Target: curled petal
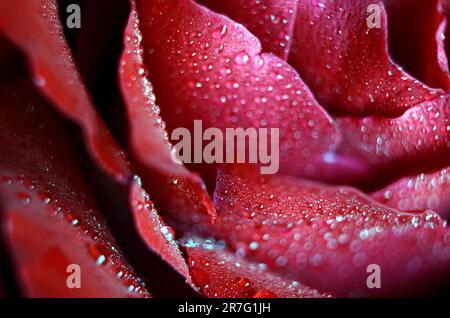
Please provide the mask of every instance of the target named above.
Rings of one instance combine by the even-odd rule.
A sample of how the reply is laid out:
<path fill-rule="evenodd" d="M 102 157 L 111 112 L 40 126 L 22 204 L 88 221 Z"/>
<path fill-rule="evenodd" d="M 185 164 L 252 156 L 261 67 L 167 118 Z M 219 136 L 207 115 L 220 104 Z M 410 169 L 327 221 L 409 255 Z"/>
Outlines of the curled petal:
<path fill-rule="evenodd" d="M 270 270 L 287 275 L 303 284 L 334 296 L 406 295 L 413 290 L 424 292 L 426 284 L 438 284 L 445 279 L 450 260 L 450 235 L 444 221 L 436 214 L 430 211 L 422 213 L 404 213 L 392 210 L 376 203 L 353 188 L 327 186 L 282 176 L 262 176 L 247 166 L 232 168 L 228 166 L 219 171 L 215 199 L 218 214 L 214 228 L 203 229 L 226 243 L 227 247 L 249 260 L 266 264 Z M 372 263 L 381 269 L 381 288 L 370 289 L 367 284 L 367 270 Z"/>
<path fill-rule="evenodd" d="M 342 130 L 343 140 L 340 152 L 348 156 L 356 158 L 366 164 L 370 165 L 375 172 L 372 182 L 376 183 L 400 175 L 417 173 L 422 169 L 429 171 L 449 165 L 450 143 L 450 104 L 449 97 L 447 96 L 430 101 L 422 103 L 409 110 L 397 118 L 390 118 L 375 116 L 371 116 L 360 119 L 351 117 L 345 117 L 337 119 L 337 124 Z"/>
<path fill-rule="evenodd" d="M 155 97 L 152 86 L 146 77 L 147 71 L 142 59 L 141 36 L 138 19 L 135 9 L 134 2 L 131 2 L 132 10 L 125 34 L 124 50 L 121 58 L 119 75 L 122 92 L 124 96 L 130 129 L 130 141 L 133 156 L 138 163 L 145 183 L 157 199 L 161 210 L 165 211 L 178 220 L 190 221 L 207 216 L 213 221 L 215 215 L 214 207 L 203 183 L 199 176 L 190 172 L 181 163 L 175 163 L 170 143 L 167 136 L 164 123 L 159 115 L 160 109 L 155 103 Z"/>
<path fill-rule="evenodd" d="M 141 281 L 127 263 L 113 240 L 92 196 L 80 165 L 74 141 L 67 133 L 67 126 L 45 101 L 35 93 L 32 86 L 26 82 L 20 81 L 3 85 L 0 90 L 1 101 L 0 114 L 0 202 L 3 213 L 2 231 L 12 256 L 23 291 L 26 296 L 39 297 L 135 297 L 150 296 Z"/>
<path fill-rule="evenodd" d="M 418 175 L 403 177 L 381 189 L 371 194 L 374 199 L 393 208 L 405 211 L 410 210 L 422 210 L 429 209 L 437 212 L 443 217 L 448 218 L 450 214 L 450 168 L 446 168 L 429 173 L 422 173 Z"/>
<path fill-rule="evenodd" d="M 252 263 L 244 259 L 239 258 L 233 253 L 222 246 L 218 243 L 211 240 L 204 240 L 194 236 L 188 236 L 183 239 L 185 249 L 187 254 L 194 279 L 201 288 L 204 294 L 210 297 L 241 298 L 247 297 L 258 298 L 279 298 L 329 297 L 305 286 L 296 281 L 283 278 L 268 271 L 265 265 Z"/>
<path fill-rule="evenodd" d="M 182 126 L 193 131 L 193 121 L 200 118 L 205 129 L 209 127 L 220 128 L 223 132 L 228 128 L 262 128 L 279 129 L 280 169 L 285 172 L 295 174 L 305 174 L 305 166 L 314 161 L 323 153 L 336 148 L 340 138 L 331 119 L 317 103 L 298 75 L 286 62 L 271 54 L 261 54 L 260 42 L 242 26 L 221 15 L 216 14 L 190 1 L 168 0 L 170 1 L 137 1 L 137 10 L 142 23 L 144 58 L 161 110 L 162 117 L 166 120 L 170 131 Z"/>
<path fill-rule="evenodd" d="M 392 61 L 388 53 L 387 32 L 387 17 L 382 1 L 363 0 L 351 1 L 341 0 L 335 1 L 331 0 L 319 1 L 299 0 L 289 61 L 298 71 L 320 102 L 329 109 L 337 113 L 371 115 L 397 116 L 418 103 L 434 98 L 443 92 L 439 90 L 431 89 L 410 76 Z"/>
<path fill-rule="evenodd" d="M 147 193 L 143 189 L 139 178 L 135 177 L 131 187 L 130 198 L 131 205 L 137 229 L 148 246 L 157 253 L 176 270 L 187 279 L 188 282 L 193 286 L 188 266 L 175 240 L 175 233 L 173 229 L 165 224 L 158 214 Z"/>
<path fill-rule="evenodd" d="M 450 88 L 450 82 L 447 58 L 445 52 L 445 37 L 443 36 L 446 28 L 447 21 L 439 9 L 439 0 L 424 1 L 420 0 L 384 0 L 388 21 L 388 25 L 389 51 L 395 61 L 401 65 L 416 78 L 430 87 L 441 88 L 446 91 Z"/>
<path fill-rule="evenodd" d="M 297 0 L 267 0 L 257 1 L 235 0 L 224 0 L 220 1 L 212 0 L 200 0 L 199 2 L 205 5 L 209 8 L 225 15 L 237 22 L 241 23 L 256 36 L 260 39 L 263 51 L 273 53 L 285 60 L 287 59 L 290 47 L 293 28 L 297 6 Z"/>
<path fill-rule="evenodd" d="M 86 142 L 93 156 L 105 170 L 115 176 L 118 180 L 125 181 L 130 174 L 126 160 L 97 113 L 89 95 L 82 83 L 63 33 L 63 29 L 58 16 L 58 11 L 55 0 L 34 1 L 30 0 L 19 0 L 17 1 L 2 1 L 0 5 L 0 30 L 25 53 L 31 65 L 35 83 L 59 109 L 63 113 L 75 122 L 82 128 Z"/>

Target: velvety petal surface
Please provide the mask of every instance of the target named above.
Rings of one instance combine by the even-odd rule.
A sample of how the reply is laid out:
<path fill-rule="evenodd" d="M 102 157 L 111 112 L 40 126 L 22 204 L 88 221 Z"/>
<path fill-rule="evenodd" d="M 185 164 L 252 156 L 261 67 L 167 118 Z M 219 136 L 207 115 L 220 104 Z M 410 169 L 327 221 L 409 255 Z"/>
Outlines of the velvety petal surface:
<path fill-rule="evenodd" d="M 450 168 L 445 168 L 438 171 L 403 177 L 370 195 L 378 201 L 391 207 L 401 210 L 421 210 L 430 209 L 437 212 L 442 216 L 448 218 L 450 214 Z"/>
<path fill-rule="evenodd" d="M 262 176 L 250 168 L 245 166 L 232 169 L 226 167 L 219 171 L 215 198 L 218 215 L 214 228 L 203 229 L 219 240 L 223 240 L 229 248 L 248 260 L 264 263 L 269 269 L 292 278 L 303 284 L 335 296 L 379 296 L 406 295 L 412 292 L 424 293 L 428 284 L 438 284 L 448 281 L 448 268 L 450 260 L 450 235 L 444 221 L 435 213 L 428 211 L 421 213 L 402 213 L 379 204 L 353 188 L 328 186 L 288 177 L 276 176 Z M 371 263 L 380 266 L 382 280 L 380 289 L 369 289 L 367 283 L 368 275 L 367 268 Z"/>
<path fill-rule="evenodd" d="M 378 116 L 369 116 L 361 119 L 350 117 L 339 118 L 336 121 L 342 132 L 343 138 L 342 146 L 339 152 L 369 165 L 374 172 L 372 178 L 365 181 L 375 183 L 397 176 L 412 174 L 417 174 L 424 171 L 431 171 L 448 166 L 450 158 L 450 106 L 449 97 L 447 96 L 423 103 L 410 109 L 400 116 L 395 118 L 390 118 Z"/>
<path fill-rule="evenodd" d="M 74 146 L 74 139 L 69 137 L 66 124 L 26 80 L 1 85 L 0 91 L 1 101 L 0 114 L 0 203 L 3 211 L 2 234 L 7 242 L 25 296 L 44 297 L 140 297 L 149 295 L 142 283 L 127 263 L 113 240 L 93 198 L 86 178 L 80 162 L 80 155 Z M 81 276 L 81 288 L 68 288 L 67 282 L 74 282 L 75 268 L 70 266 L 78 266 Z"/>
<path fill-rule="evenodd" d="M 212 0 L 199 0 L 198 2 L 217 12 L 221 13 L 234 20 L 242 24 L 256 36 L 260 39 L 263 51 L 273 53 L 283 59 L 287 59 L 289 52 L 297 5 L 297 0 L 267 0 L 257 1 L 235 0 L 224 0 L 220 1 Z"/>
<path fill-rule="evenodd" d="M 199 286 L 204 294 L 209 297 L 230 298 L 242 298 L 246 297 L 259 298 L 278 298 L 327 297 L 327 295 L 321 294 L 315 290 L 302 285 L 298 281 L 286 279 L 270 272 L 264 264 L 252 263 L 244 259 L 238 257 L 230 251 L 224 248 L 223 244 L 210 239 L 206 240 L 193 236 L 187 236 L 182 239 L 184 248 L 185 248 L 194 279 Z"/>
<path fill-rule="evenodd" d="M 394 61 L 398 63 L 404 67 L 406 71 L 422 82 L 431 87 L 441 88 L 447 92 L 450 87 L 450 82 L 447 57 L 445 53 L 445 32 L 447 21 L 440 11 L 440 1 L 436 0 L 427 1 L 417 0 L 384 0 L 388 21 L 388 29 L 389 51 Z"/>
<path fill-rule="evenodd" d="M 129 177 L 130 172 L 123 154 L 109 134 L 104 124 L 96 112 L 93 103 L 80 78 L 64 36 L 63 29 L 61 25 L 55 0 L 34 1 L 30 0 L 19 0 L 17 1 L 1 1 L 0 6 L 0 32 L 4 33 L 9 39 L 23 51 L 29 60 L 33 72 L 34 82 L 64 114 L 80 125 L 83 130 L 87 144 L 93 156 L 106 171 L 123 181 Z"/>
<path fill-rule="evenodd" d="M 168 0 L 170 1 L 137 1 L 137 11 L 141 21 L 142 43 L 144 54 L 144 61 L 149 71 L 148 76 L 155 89 L 156 101 L 161 108 L 161 114 L 168 126 L 170 134 L 175 128 L 184 127 L 193 132 L 193 124 L 196 119 L 202 120 L 203 129 L 214 126 L 225 132 L 225 128 L 268 128 L 271 137 L 270 128 L 279 128 L 280 167 L 282 172 L 304 175 L 306 164 L 314 163 L 323 153 L 336 148 L 340 138 L 331 119 L 317 103 L 296 72 L 285 62 L 274 55 L 262 53 L 259 41 L 241 25 L 221 15 L 216 14 L 191 1 Z"/>
<path fill-rule="evenodd" d="M 341 0 L 329 0 L 319 1 L 299 0 L 289 61 L 293 65 L 321 103 L 333 112 L 343 114 L 397 116 L 418 103 L 431 99 L 442 93 L 442 91 L 431 89 L 409 75 L 393 62 L 388 52 L 387 29 L 388 23 L 386 14 L 382 1 L 360 0 L 351 1 Z"/>
<path fill-rule="evenodd" d="M 132 0 L 132 10 L 125 33 L 124 50 L 121 60 L 119 74 L 122 92 L 124 96 L 128 117 L 130 131 L 129 135 L 132 154 L 140 167 L 141 174 L 147 187 L 157 199 L 159 208 L 177 219 L 191 222 L 207 216 L 212 220 L 215 216 L 215 210 L 204 185 L 199 176 L 188 171 L 182 164 L 176 161 L 165 128 L 165 124 L 159 115 L 160 109 L 155 103 L 155 97 L 152 86 L 146 77 L 148 73 L 142 59 L 143 50 L 141 46 L 142 35 L 139 30 L 139 20 Z"/>

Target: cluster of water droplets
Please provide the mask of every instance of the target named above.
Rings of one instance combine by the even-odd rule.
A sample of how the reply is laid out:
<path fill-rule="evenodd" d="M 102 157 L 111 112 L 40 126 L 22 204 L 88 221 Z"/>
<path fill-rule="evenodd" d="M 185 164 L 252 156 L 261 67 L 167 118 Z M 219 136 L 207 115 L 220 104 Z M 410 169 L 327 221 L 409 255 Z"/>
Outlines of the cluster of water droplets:
<path fill-rule="evenodd" d="M 171 126 L 190 127 L 193 119 L 202 119 L 205 127 L 275 127 L 280 129 L 281 142 L 280 149 L 282 157 L 281 161 L 298 159 L 304 161 L 311 157 L 317 152 L 334 150 L 338 137 L 331 121 L 319 106 L 296 72 L 284 61 L 272 55 L 260 53 L 260 45 L 257 39 L 240 25 L 228 23 L 224 18 L 197 17 L 179 20 L 167 17 L 167 21 L 163 22 L 159 18 L 149 18 L 144 27 L 145 46 L 146 62 L 165 74 L 162 78 L 155 75 L 151 79 L 164 101 L 163 109 L 172 115 L 166 118 Z M 170 23 L 174 24 L 172 32 L 165 35 L 163 43 L 151 41 L 150 31 L 161 23 Z M 168 13 L 161 13 L 162 17 Z"/>
<path fill-rule="evenodd" d="M 390 185 L 385 188 L 380 190 L 373 194 L 373 195 L 377 200 L 386 204 L 404 211 L 411 210 L 417 210 L 430 209 L 441 213 L 444 208 L 446 207 L 441 205 L 445 203 L 445 198 L 449 196 L 448 191 L 450 180 L 450 173 L 449 168 L 445 168 L 437 172 L 427 174 L 423 173 L 413 176 L 403 178 Z"/>
<path fill-rule="evenodd" d="M 183 246 L 187 249 L 192 274 L 195 281 L 208 296 L 213 297 L 243 297 L 264 298 L 287 297 L 317 297 L 322 296 L 316 291 L 308 288 L 304 286 L 297 281 L 279 276 L 269 271 L 267 265 L 263 263 L 253 263 L 240 257 L 235 255 L 228 250 L 224 241 L 217 241 L 211 238 L 204 240 L 196 238 L 190 238 L 182 241 Z"/>
<path fill-rule="evenodd" d="M 273 4 L 268 1 L 254 0 L 256 1 L 238 0 L 236 1 L 229 1 L 225 3 L 214 1 L 198 1 L 206 5 L 211 9 L 221 13 L 229 17 L 235 21 L 242 24 L 256 36 L 261 40 L 262 47 L 265 52 L 271 52 L 283 58 L 288 56 L 296 6 L 296 1 L 287 1 L 284 3 L 279 3 Z"/>
<path fill-rule="evenodd" d="M 335 271 L 344 279 L 359 271 L 376 259 L 396 259 L 396 245 L 392 245 L 393 239 L 398 245 L 407 244 L 409 249 L 421 251 L 422 238 L 433 237 L 433 232 L 442 233 L 447 224 L 435 213 L 431 211 L 413 214 L 400 213 L 376 204 L 365 196 L 349 188 L 339 188 L 297 184 L 287 179 L 272 183 L 262 180 L 253 180 L 250 186 L 241 179 L 233 176 L 215 192 L 218 205 L 218 217 L 215 224 L 215 233 L 236 251 L 236 257 L 264 261 L 270 268 L 283 272 L 295 273 L 300 281 L 305 277 L 302 273 L 318 270 Z M 399 259 L 397 263 L 411 273 L 418 271 L 427 257 L 441 262 L 450 256 L 450 234 L 448 233 L 435 242 L 433 251 L 423 259 L 420 251 L 417 255 L 412 254 L 410 259 Z M 421 239 L 417 239 L 419 228 L 422 232 Z"/>
<path fill-rule="evenodd" d="M 129 109 L 140 107 L 149 113 L 148 120 L 150 125 L 154 125 L 160 129 L 159 131 L 167 142 L 167 146 L 170 150 L 171 147 L 166 129 L 166 125 L 160 115 L 160 109 L 156 102 L 156 97 L 153 90 L 153 87 L 148 78 L 148 71 L 143 59 L 144 51 L 142 44 L 142 35 L 139 28 L 140 21 L 136 11 L 133 10 L 125 36 L 125 46 L 124 53 L 121 59 L 120 64 L 119 72 L 123 79 L 123 83 L 126 87 L 125 90 L 130 89 L 129 93 L 127 93 L 127 97 L 133 105 L 128 105 Z M 133 111 L 130 111 L 130 116 L 132 117 Z"/>
<path fill-rule="evenodd" d="M 10 191 L 14 193 L 19 204 L 25 211 L 32 210 L 44 213 L 46 212 L 52 217 L 57 218 L 61 218 L 67 222 L 77 231 L 82 235 L 88 238 L 90 242 L 86 246 L 88 253 L 93 259 L 97 266 L 101 267 L 113 272 L 118 280 L 128 287 L 128 291 L 138 294 L 142 294 L 146 293 L 144 283 L 128 266 L 124 265 L 124 260 L 117 248 L 106 236 L 106 230 L 105 226 L 96 216 L 96 212 L 91 209 L 81 212 L 76 209 L 67 208 L 59 199 L 51 195 L 51 191 L 47 190 L 43 190 L 38 181 L 24 176 L 19 176 L 15 177 L 3 174 L 0 178 L 0 186 L 5 191 Z M 45 218 L 46 216 L 42 215 L 36 217 Z"/>
<path fill-rule="evenodd" d="M 337 120 L 338 125 L 346 128 L 342 130 L 346 139 L 347 151 L 360 153 L 370 161 L 375 164 L 391 162 L 394 160 L 405 160 L 410 158 L 423 156 L 441 151 L 446 152 L 450 147 L 450 118 L 448 115 L 448 97 L 442 97 L 435 100 L 422 103 L 408 110 L 398 118 L 366 117 L 360 120 L 347 118 Z"/>
<path fill-rule="evenodd" d="M 154 229 L 155 233 L 160 233 L 166 242 L 172 245 L 172 247 L 176 249 L 177 252 L 181 254 L 178 250 L 178 245 L 175 239 L 175 232 L 173 228 L 165 224 L 162 219 L 159 215 L 156 209 L 147 192 L 142 189 L 142 185 L 141 181 L 139 177 L 135 176 L 134 178 L 137 182 L 140 188 L 140 192 L 138 197 L 135 197 L 131 203 L 133 208 L 139 213 L 143 213 L 148 214 L 147 218 L 151 219 L 154 225 Z"/>
<path fill-rule="evenodd" d="M 380 29 L 368 29 L 365 22 L 366 16 L 362 15 L 360 20 L 350 14 L 354 9 L 321 5 L 319 3 L 301 4 L 298 14 L 295 39 L 289 61 L 300 71 L 302 77 L 312 89 L 315 94 L 323 105 L 338 111 L 357 112 L 367 114 L 378 114 L 399 115 L 416 104 L 438 97 L 441 92 L 430 88 L 407 74 L 401 67 L 393 63 L 387 53 L 387 44 L 384 26 Z"/>

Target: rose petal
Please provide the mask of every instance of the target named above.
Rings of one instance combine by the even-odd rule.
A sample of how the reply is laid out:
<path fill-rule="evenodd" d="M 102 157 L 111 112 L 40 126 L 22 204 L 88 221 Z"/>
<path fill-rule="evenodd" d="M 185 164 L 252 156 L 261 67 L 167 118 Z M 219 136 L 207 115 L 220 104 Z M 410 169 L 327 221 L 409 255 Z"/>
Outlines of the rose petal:
<path fill-rule="evenodd" d="M 422 173 L 417 175 L 404 177 L 373 193 L 371 196 L 378 201 L 391 207 L 405 211 L 430 209 L 437 212 L 443 217 L 447 218 L 450 214 L 450 168 L 446 168 L 430 173 Z"/>
<path fill-rule="evenodd" d="M 444 16 L 439 12 L 439 0 L 426 1 L 418 0 L 384 0 L 389 26 L 388 30 L 389 50 L 394 60 L 401 65 L 413 76 L 430 87 L 437 88 L 441 88 L 447 91 L 450 87 L 450 82 L 447 58 L 445 52 L 444 34 L 447 22 Z"/>
<path fill-rule="evenodd" d="M 131 187 L 130 198 L 131 206 L 135 220 L 136 226 L 142 238 L 151 249 L 157 253 L 176 270 L 187 279 L 190 285 L 194 287 L 194 283 L 192 282 L 188 266 L 184 257 L 181 252 L 175 239 L 175 233 L 172 228 L 164 224 L 164 222 L 159 216 L 147 193 L 143 189 L 139 178 L 135 177 Z"/>
<path fill-rule="evenodd" d="M 218 214 L 212 233 L 218 239 L 225 240 L 228 247 L 247 259 L 265 263 L 270 270 L 288 275 L 303 284 L 334 296 L 403 295 L 416 291 L 425 292 L 424 284 L 437 284 L 444 281 L 450 260 L 450 232 L 438 215 L 430 211 L 422 213 L 402 213 L 379 205 L 354 189 L 346 187 L 332 187 L 281 176 L 262 176 L 248 167 L 233 167 L 228 166 L 219 171 L 216 192 L 214 198 Z M 369 264 L 378 264 L 381 269 L 381 289 L 369 289 L 366 283 L 368 276 L 366 270 Z"/>
<path fill-rule="evenodd" d="M 21 81 L 3 85 L 0 90 L 2 104 L 0 112 L 0 194 L 4 220 L 2 231 L 7 240 L 25 295 L 35 297 L 134 297 L 149 296 L 147 292 L 116 246 L 106 226 L 89 191 L 89 186 L 83 176 L 72 139 L 68 137 L 66 124 L 56 115 L 49 105 L 38 96 L 27 82 Z M 74 270 L 67 267 L 72 264 L 79 265 L 81 272 L 81 288 L 68 288 L 67 282 Z"/>
<path fill-rule="evenodd" d="M 327 295 L 321 294 L 315 290 L 302 285 L 296 281 L 283 278 L 280 276 L 269 272 L 263 264 L 255 264 L 240 258 L 224 248 L 217 242 L 209 240 L 204 240 L 194 236 L 188 236 L 183 239 L 185 249 L 188 256 L 194 279 L 201 288 L 204 294 L 209 297 L 236 298 L 252 297 L 255 298 L 292 298 L 315 297 L 327 297 Z"/>
<path fill-rule="evenodd" d="M 373 173 L 372 183 L 376 184 L 383 181 L 407 174 L 416 174 L 423 169 L 430 171 L 447 166 L 450 162 L 450 117 L 450 97 L 448 96 L 419 104 L 399 117 L 391 118 L 372 116 L 361 119 L 349 117 L 340 118 L 336 120 L 337 124 L 341 128 L 343 136 L 342 147 L 339 152 L 368 164 L 372 167 Z"/>
<path fill-rule="evenodd" d="M 364 115 L 375 114 L 389 116 L 397 116 L 416 104 L 435 97 L 443 92 L 439 90 L 430 89 L 410 76 L 393 63 L 388 54 L 386 25 L 388 21 L 381 1 L 363 0 L 350 1 L 342 0 L 327 0 L 319 1 L 299 0 L 292 45 L 289 61 L 298 71 L 320 102 L 329 109 L 337 113 L 346 113 Z M 366 18 L 370 5 L 374 5 L 381 9 L 380 28 L 369 28 Z"/>
<path fill-rule="evenodd" d="M 213 0 L 200 0 L 199 2 L 211 9 L 225 15 L 239 23 L 241 23 L 251 32 L 260 39 L 262 48 L 264 52 L 271 52 L 286 60 L 289 52 L 297 5 L 297 0 L 267 0 L 257 1 L 235 0 L 223 0 L 219 1 Z"/>
<path fill-rule="evenodd" d="M 20 0 L 16 1 L 2 1 L 0 5 L 0 30 L 16 45 L 26 53 L 34 73 L 34 81 L 59 109 L 63 113 L 78 124 L 83 130 L 86 141 L 93 156 L 105 170 L 123 181 L 131 174 L 122 153 L 109 134 L 104 124 L 96 112 L 90 97 L 84 87 L 72 59 L 71 53 L 64 38 L 63 31 L 58 15 L 57 7 L 54 0 L 45 0 L 37 2 L 32 0 Z"/>
<path fill-rule="evenodd" d="M 448 25 L 448 24 L 450 17 L 450 1 L 446 0 L 440 0 L 438 5 L 439 7 L 439 11 L 442 13 L 446 20 L 445 28 L 442 30 L 442 34 L 441 37 L 444 42 L 444 50 L 443 54 L 446 54 L 447 58 L 448 58 L 450 51 L 450 41 L 445 40 L 449 38 L 450 33 L 450 29 Z"/>
<path fill-rule="evenodd" d="M 159 108 L 156 104 L 152 86 L 146 77 L 147 72 L 143 62 L 140 44 L 141 35 L 139 29 L 139 23 L 134 3 L 131 2 L 132 10 L 125 33 L 124 50 L 121 58 L 119 74 L 122 92 L 124 96 L 128 117 L 130 133 L 130 141 L 133 156 L 142 168 L 141 173 L 148 188 L 157 199 L 160 209 L 179 220 L 191 221 L 196 218 L 201 218 L 208 215 L 211 220 L 215 217 L 214 207 L 202 181 L 196 174 L 191 173 L 182 165 L 174 162 L 164 123 L 159 115 Z"/>
<path fill-rule="evenodd" d="M 165 1 L 137 2 L 138 13 L 142 23 L 144 57 L 163 117 L 171 130 L 178 127 L 188 128 L 192 132 L 193 120 L 198 119 L 202 120 L 203 128 L 216 127 L 223 131 L 227 128 L 279 128 L 280 140 L 280 166 L 283 172 L 295 174 L 305 174 L 305 165 L 314 161 L 324 152 L 335 149 L 339 141 L 339 136 L 330 118 L 317 103 L 307 88 L 292 68 L 276 56 L 268 54 L 260 54 L 260 42 L 244 28 L 223 16 L 214 13 L 190 1 L 169 0 Z"/>

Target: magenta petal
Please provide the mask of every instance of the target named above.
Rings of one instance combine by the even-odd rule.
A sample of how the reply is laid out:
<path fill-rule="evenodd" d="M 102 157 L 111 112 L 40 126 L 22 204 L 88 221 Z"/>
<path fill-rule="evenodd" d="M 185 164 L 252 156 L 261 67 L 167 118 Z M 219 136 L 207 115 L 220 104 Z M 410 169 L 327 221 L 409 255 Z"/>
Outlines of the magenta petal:
<path fill-rule="evenodd" d="M 188 236 L 183 239 L 185 249 L 188 256 L 190 268 L 193 274 L 193 278 L 206 296 L 211 297 L 240 298 L 248 297 L 259 298 L 274 298 L 278 297 L 283 298 L 324 297 L 328 296 L 303 285 L 296 281 L 283 278 L 279 275 L 272 273 L 262 264 L 252 263 L 244 259 L 239 258 L 233 253 L 222 246 L 217 242 L 206 240 L 193 236 Z"/>
<path fill-rule="evenodd" d="M 364 115 L 374 115 L 397 116 L 418 103 L 431 99 L 443 93 L 441 90 L 434 90 L 417 81 L 401 69 L 398 65 L 394 64 L 388 53 L 387 32 L 387 18 L 382 1 L 362 0 L 349 1 L 343 0 L 327 0 L 321 1 L 299 0 L 291 51 L 289 61 L 298 71 L 320 102 L 329 109 L 337 113 Z M 380 29 L 367 22 L 369 4 L 381 9 L 380 14 Z"/>
<path fill-rule="evenodd" d="M 353 188 L 328 186 L 288 177 L 276 176 L 261 176 L 250 167 L 236 167 L 232 169 L 227 166 L 219 172 L 215 197 L 218 214 L 214 227 L 209 229 L 209 233 L 224 241 L 227 247 L 249 260 L 266 264 L 271 271 L 285 274 L 303 284 L 334 296 L 381 296 L 406 295 L 412 291 L 426 293 L 424 286 L 434 288 L 445 281 L 450 260 L 450 235 L 444 221 L 436 214 L 430 211 L 422 213 L 403 213 L 383 207 Z M 367 285 L 367 267 L 371 264 L 379 265 L 382 273 L 382 288 L 370 290 Z"/>
<path fill-rule="evenodd" d="M 65 39 L 58 15 L 56 0 L 35 1 L 31 0 L 18 0 L 16 1 L 1 1 L 0 6 L 0 30 L 17 46 L 24 51 L 30 62 L 34 77 L 34 81 L 60 111 L 75 122 L 82 128 L 86 142 L 93 156 L 104 169 L 122 181 L 126 180 L 130 174 L 128 166 L 123 154 L 110 135 L 106 127 L 97 113 L 91 99 L 82 82 Z"/>
<path fill-rule="evenodd" d="M 351 117 L 344 117 L 336 120 L 338 126 L 341 127 L 343 138 L 342 147 L 338 152 L 362 161 L 371 166 L 374 173 L 372 182 L 376 182 L 393 176 L 409 174 L 416 174 L 424 170 L 431 171 L 447 166 L 450 162 L 450 105 L 449 96 L 422 103 L 408 110 L 401 116 L 394 118 L 371 116 L 360 119 Z"/>
<path fill-rule="evenodd" d="M 212 10 L 223 14 L 239 23 L 241 23 L 261 41 L 263 51 L 273 53 L 286 61 L 289 53 L 296 12 L 297 6 L 297 0 L 262 0 L 258 1 L 238 0 L 201 0 L 197 2 L 204 4 Z"/>
<path fill-rule="evenodd" d="M 143 37 L 144 60 L 160 106 L 162 116 L 166 121 L 170 131 L 175 128 L 184 127 L 192 130 L 194 119 L 202 120 L 204 129 L 215 126 L 223 131 L 227 128 L 279 128 L 280 166 L 282 172 L 305 176 L 307 164 L 312 164 L 325 152 L 335 150 L 341 139 L 332 120 L 316 101 L 298 75 L 286 62 L 271 54 L 261 54 L 260 42 L 242 26 L 221 15 L 216 14 L 190 1 L 169 0 L 165 1 L 138 2 L 137 9 L 141 22 L 141 29 Z"/>
<path fill-rule="evenodd" d="M 124 96 L 130 129 L 129 135 L 132 155 L 138 165 L 140 173 L 146 186 L 158 202 L 160 208 L 175 219 L 192 221 L 197 218 L 202 218 L 206 216 L 212 221 L 215 216 L 215 210 L 204 185 L 199 176 L 190 172 L 181 164 L 174 162 L 164 123 L 159 115 L 160 109 L 155 103 L 155 97 L 153 93 L 153 87 L 146 77 L 147 71 L 143 63 L 141 45 L 140 40 L 142 36 L 139 30 L 139 22 L 133 1 L 131 3 L 132 9 L 125 33 L 124 49 L 120 64 L 119 76 L 122 92 Z"/>
<path fill-rule="evenodd" d="M 2 85 L 0 89 L 1 102 L 0 111 L 0 202 L 2 210 L 2 234 L 10 251 L 17 277 L 25 297 L 140 297 L 149 295 L 142 283 L 128 264 L 113 239 L 105 222 L 100 213 L 81 164 L 81 155 L 77 153 L 74 140 L 67 132 L 66 124 L 42 98 L 34 91 L 32 86 L 26 81 L 18 81 Z M 75 268 L 70 265 L 79 266 L 81 288 L 69 288 L 67 282 Z"/>
<path fill-rule="evenodd" d="M 150 248 L 157 253 L 176 270 L 187 279 L 188 283 L 194 286 L 191 279 L 189 269 L 184 257 L 181 252 L 175 239 L 175 233 L 172 228 L 164 224 L 164 222 L 160 217 L 157 212 L 147 193 L 142 188 L 139 177 L 135 177 L 131 187 L 130 197 L 131 207 L 134 217 L 136 226 L 142 238 Z"/>
<path fill-rule="evenodd" d="M 425 1 L 419 0 L 383 0 L 386 9 L 388 20 L 388 27 L 389 51 L 395 61 L 404 67 L 407 72 L 422 82 L 431 87 L 440 88 L 446 91 L 450 88 L 450 82 L 447 57 L 445 53 L 445 39 L 444 34 L 447 23 L 446 19 L 440 11 L 440 0 Z"/>
<path fill-rule="evenodd" d="M 371 194 L 374 199 L 393 208 L 405 211 L 429 209 L 435 211 L 445 218 L 450 217 L 450 169 L 449 167 L 429 173 L 423 173 L 416 175 L 403 177 L 375 192 Z"/>

